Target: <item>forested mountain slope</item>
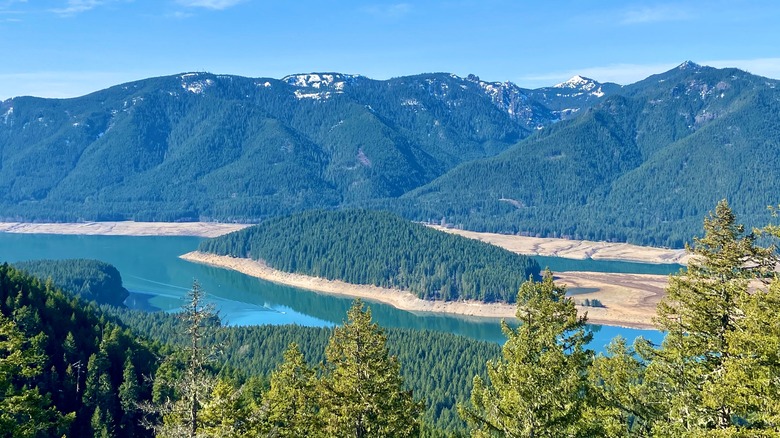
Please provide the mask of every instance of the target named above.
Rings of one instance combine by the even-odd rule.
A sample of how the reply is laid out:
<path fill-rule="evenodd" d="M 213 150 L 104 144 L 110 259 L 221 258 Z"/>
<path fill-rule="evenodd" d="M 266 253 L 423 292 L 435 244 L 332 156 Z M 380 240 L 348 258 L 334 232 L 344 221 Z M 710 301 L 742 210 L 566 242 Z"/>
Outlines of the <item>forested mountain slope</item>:
<path fill-rule="evenodd" d="M 0 399 L 0 436 L 103 436 L 132 437 L 153 436 L 141 424 L 140 403 L 151 401 L 151 383 L 144 378 L 151 376 L 158 367 L 160 348 L 142 340 L 95 308 L 48 285 L 3 263 L 0 267 L 0 389 L 4 395 Z"/>
<path fill-rule="evenodd" d="M 334 74 L 293 75 L 280 80 L 194 73 L 131 82 L 74 99 L 13 98 L 0 103 L 0 192 L 3 218 L 30 220 L 126 219 L 145 220 L 249 220 L 302 209 L 329 207 L 360 200 L 398 196 L 429 181 L 463 161 L 496 154 L 530 133 L 527 123 L 551 123 L 552 114 L 518 100 L 511 114 L 489 95 L 481 83 L 446 74 L 430 74 L 379 81 L 357 76 Z M 518 121 L 520 111 L 530 121 Z"/>
<path fill-rule="evenodd" d="M 755 76 L 735 69 L 715 69 L 686 62 L 675 69 L 621 89 L 574 119 L 546 128 L 498 156 L 466 163 L 427 185 L 414 190 L 392 205 L 409 217 L 420 219 L 445 217 L 448 222 L 475 229 L 602 240 L 613 240 L 678 247 L 697 231 L 699 218 L 720 199 L 728 198 L 736 211 L 752 226 L 767 221 L 766 205 L 776 205 L 780 199 L 780 94 L 777 81 Z"/>
<path fill-rule="evenodd" d="M 337 73 L 302 74 L 273 79 L 190 73 L 133 82 L 73 99 L 15 98 L 0 102 L 0 219 L 31 221 L 121 220 L 209 220 L 250 222 L 304 210 L 353 206 L 390 209 L 416 220 L 440 219 L 472 229 L 679 246 L 697 230 L 698 219 L 719 199 L 727 198 L 748 224 L 764 223 L 766 205 L 777 204 L 780 95 L 776 81 L 733 69 L 714 69 L 689 62 L 626 87 L 578 77 L 552 87 L 528 91 L 509 82 L 487 82 L 472 74 L 465 78 L 441 72 L 381 80 Z"/>

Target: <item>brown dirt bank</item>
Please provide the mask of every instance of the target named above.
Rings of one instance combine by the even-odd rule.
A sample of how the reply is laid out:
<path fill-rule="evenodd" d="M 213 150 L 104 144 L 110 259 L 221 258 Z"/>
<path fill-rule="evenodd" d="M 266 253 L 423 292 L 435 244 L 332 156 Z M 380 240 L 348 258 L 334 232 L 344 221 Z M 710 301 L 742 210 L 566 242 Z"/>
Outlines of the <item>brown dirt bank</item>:
<path fill-rule="evenodd" d="M 124 221 L 120 222 L 95 222 L 73 223 L 34 223 L 0 222 L 0 232 L 13 233 L 42 234 L 87 235 L 114 235 L 137 236 L 184 236 L 215 237 L 248 227 L 246 224 L 236 224 L 197 222 L 174 223 L 162 222 L 143 222 Z"/>
<path fill-rule="evenodd" d="M 588 258 L 597 259 L 631 261 L 647 263 L 671 263 L 686 264 L 689 256 L 684 249 L 671 249 L 641 246 L 622 243 L 618 243 L 572 240 L 556 238 L 542 238 L 468 231 L 435 226 L 430 226 L 438 230 L 489 243 L 519 254 L 549 256 L 556 256 L 575 259 L 584 259 Z"/>
<path fill-rule="evenodd" d="M 468 301 L 446 302 L 423 300 L 405 291 L 366 285 L 357 285 L 344 282 L 284 272 L 269 267 L 263 263 L 248 259 L 214 255 L 195 251 L 182 255 L 181 258 L 193 262 L 206 264 L 233 270 L 269 281 L 323 293 L 363 298 L 367 300 L 385 303 L 400 309 L 415 312 L 430 312 L 454 314 L 468 316 L 510 319 L 515 316 L 515 305 L 497 303 L 491 304 Z M 655 314 L 655 304 L 662 295 L 667 280 L 665 276 L 626 274 L 611 274 L 580 272 L 569 272 L 555 276 L 559 282 L 580 291 L 584 288 L 586 292 L 575 296 L 575 301 L 580 302 L 586 298 L 600 300 L 606 308 L 579 307 L 579 311 L 587 311 L 591 323 L 638 328 L 652 328 L 651 319 Z"/>

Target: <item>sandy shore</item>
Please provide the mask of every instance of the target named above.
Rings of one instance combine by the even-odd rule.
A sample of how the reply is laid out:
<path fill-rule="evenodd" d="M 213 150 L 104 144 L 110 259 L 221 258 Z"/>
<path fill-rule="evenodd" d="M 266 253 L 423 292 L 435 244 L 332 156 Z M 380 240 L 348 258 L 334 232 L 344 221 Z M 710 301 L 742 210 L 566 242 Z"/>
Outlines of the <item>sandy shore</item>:
<path fill-rule="evenodd" d="M 246 224 L 234 224 L 199 222 L 168 223 L 164 222 L 143 222 L 124 221 L 120 222 L 95 222 L 73 223 L 32 223 L 0 222 L 0 232 L 13 233 L 42 234 L 87 235 L 113 235 L 136 236 L 186 236 L 215 237 L 248 227 Z"/>
<path fill-rule="evenodd" d="M 415 312 L 435 312 L 471 316 L 509 319 L 514 317 L 516 306 L 507 304 L 488 304 L 471 301 L 445 302 L 422 300 L 405 291 L 349 283 L 284 272 L 269 267 L 263 263 L 247 259 L 222 256 L 199 252 L 191 252 L 181 256 L 184 260 L 230 269 L 269 281 L 323 293 L 363 298 L 367 300 L 385 303 L 400 309 Z M 606 308 L 578 307 L 581 312 L 587 311 L 591 323 L 639 328 L 652 328 L 651 319 L 655 314 L 655 305 L 662 295 L 667 280 L 666 276 L 627 274 L 612 274 L 581 272 L 569 272 L 555 276 L 558 281 L 578 291 L 584 290 L 588 292 L 573 296 L 576 302 L 582 302 L 585 298 L 599 299 Z"/>
<path fill-rule="evenodd" d="M 564 272 L 555 274 L 556 283 L 566 285 L 575 303 L 581 304 L 587 299 L 600 301 L 605 307 L 589 307 L 577 306 L 581 312 L 587 311 L 589 321 L 595 324 L 612 325 L 639 328 L 653 328 L 652 318 L 656 316 L 657 305 L 665 293 L 665 289 L 668 284 L 668 276 L 662 275 L 602 273 L 590 272 Z"/>
<path fill-rule="evenodd" d="M 686 264 L 689 256 L 684 249 L 670 249 L 640 246 L 623 243 L 618 243 L 572 240 L 556 238 L 541 238 L 478 232 L 453 229 L 437 226 L 430 226 L 435 229 L 490 243 L 516 253 L 529 255 L 556 256 L 575 259 L 583 259 L 590 258 L 595 259 L 633 261 L 647 263 L 671 263 Z"/>

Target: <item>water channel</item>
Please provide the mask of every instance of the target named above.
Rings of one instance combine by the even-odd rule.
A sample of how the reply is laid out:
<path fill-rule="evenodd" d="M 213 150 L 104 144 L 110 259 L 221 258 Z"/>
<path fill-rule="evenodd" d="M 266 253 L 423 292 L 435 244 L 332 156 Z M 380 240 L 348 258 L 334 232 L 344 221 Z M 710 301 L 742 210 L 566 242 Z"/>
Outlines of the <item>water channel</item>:
<path fill-rule="evenodd" d="M 131 307 L 149 310 L 175 311 L 182 303 L 182 298 L 196 278 L 217 307 L 228 325 L 295 324 L 306 326 L 330 326 L 341 323 L 351 302 L 350 298 L 327 295 L 272 283 L 232 271 L 183 261 L 178 256 L 195 249 L 202 238 L 191 237 L 76 236 L 37 234 L 0 234 L 0 263 L 36 259 L 93 258 L 113 264 L 120 270 L 125 287 L 133 293 L 126 304 Z M 406 312 L 383 304 L 371 302 L 373 319 L 385 327 L 397 327 L 443 331 L 489 341 L 500 342 L 504 339 L 498 319 L 466 317 L 440 314 Z M 604 272 L 667 274 L 679 270 L 679 265 L 657 265 L 612 261 L 576 260 L 542 257 L 539 263 L 556 271 L 586 270 Z M 594 339 L 592 347 L 599 351 L 615 336 L 620 335 L 631 341 L 639 335 L 658 343 L 663 335 L 657 331 L 593 325 Z"/>

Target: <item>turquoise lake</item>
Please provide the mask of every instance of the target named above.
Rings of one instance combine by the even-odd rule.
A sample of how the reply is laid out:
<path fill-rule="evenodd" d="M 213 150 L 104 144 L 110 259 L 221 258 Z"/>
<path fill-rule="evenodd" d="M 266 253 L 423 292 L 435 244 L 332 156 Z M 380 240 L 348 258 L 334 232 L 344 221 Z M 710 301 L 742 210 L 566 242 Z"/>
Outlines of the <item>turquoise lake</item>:
<path fill-rule="evenodd" d="M 0 234 L 0 262 L 13 262 L 34 259 L 92 258 L 113 264 L 119 269 L 125 287 L 133 293 L 127 304 L 131 307 L 153 310 L 174 311 L 182 304 L 182 297 L 189 289 L 194 279 L 199 281 L 219 310 L 225 323 L 231 325 L 292 324 L 307 326 L 330 326 L 342 323 L 352 299 L 322 294 L 272 283 L 232 271 L 183 261 L 177 256 L 196 249 L 202 238 L 192 237 L 74 236 L 34 234 Z M 440 314 L 407 312 L 379 303 L 370 302 L 373 318 L 380 326 L 435 330 L 453 333 L 477 339 L 502 342 L 504 338 L 498 319 L 465 317 Z M 540 266 L 548 266 L 555 271 L 585 271 L 668 274 L 680 270 L 680 265 L 654 265 L 637 263 L 564 259 L 545 257 L 539 259 Z M 657 343 L 662 340 L 662 334 L 656 331 L 592 325 L 595 337 L 591 347 L 599 351 L 615 336 L 620 335 L 632 342 L 639 335 Z"/>

